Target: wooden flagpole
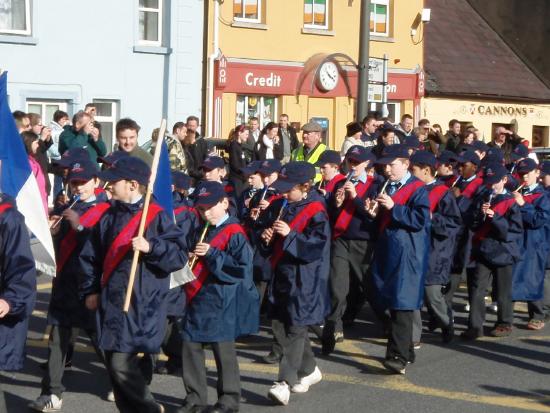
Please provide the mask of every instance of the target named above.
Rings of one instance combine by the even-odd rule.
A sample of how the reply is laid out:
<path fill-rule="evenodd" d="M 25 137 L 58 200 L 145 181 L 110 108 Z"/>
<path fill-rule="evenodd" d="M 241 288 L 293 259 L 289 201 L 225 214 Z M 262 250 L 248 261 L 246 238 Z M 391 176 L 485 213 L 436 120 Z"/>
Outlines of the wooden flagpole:
<path fill-rule="evenodd" d="M 161 149 L 163 143 L 166 130 L 166 120 L 162 118 L 162 120 L 152 162 L 151 173 L 150 179 L 148 184 L 139 228 L 137 236 L 142 237 L 144 233 L 146 220 L 157 172 L 160 159 Z M 131 267 L 123 310 L 126 314 L 129 310 L 137 268 L 139 260 L 140 252 L 139 250 L 135 250 Z"/>

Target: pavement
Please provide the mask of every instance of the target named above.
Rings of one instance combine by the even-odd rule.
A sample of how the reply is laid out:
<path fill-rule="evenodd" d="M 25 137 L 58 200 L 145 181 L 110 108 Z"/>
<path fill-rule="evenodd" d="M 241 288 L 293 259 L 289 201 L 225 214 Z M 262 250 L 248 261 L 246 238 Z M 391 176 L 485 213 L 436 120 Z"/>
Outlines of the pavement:
<path fill-rule="evenodd" d="M 421 350 L 417 350 L 416 362 L 408 367 L 405 376 L 389 374 L 382 366 L 385 349 L 385 340 L 369 309 L 365 307 L 356 323 L 346 330 L 346 338 L 329 357 L 320 356 L 320 344 L 312 334 L 312 342 L 324 379 L 305 394 L 292 394 L 288 407 L 275 406 L 266 396 L 268 389 L 277 376 L 278 366 L 261 364 L 260 358 L 270 350 L 270 333 L 266 327 L 257 335 L 240 340 L 237 345 L 241 372 L 242 397 L 241 412 L 440 412 L 450 413 L 479 412 L 487 413 L 518 412 L 550 412 L 550 325 L 538 332 L 526 330 L 527 317 L 525 304 L 516 304 L 515 328 L 512 336 L 505 338 L 485 338 L 472 342 L 463 342 L 457 337 L 450 345 L 443 345 L 439 334 L 423 333 Z M 39 396 L 42 371 L 38 365 L 47 359 L 47 336 L 46 315 L 51 282 L 43 275 L 39 280 L 37 305 L 31 320 L 28 338 L 28 358 L 24 371 L 15 373 L 1 372 L 0 379 L 7 398 L 8 412 L 27 412 L 27 403 Z M 117 412 L 116 405 L 105 400 L 109 387 L 108 377 L 86 338 L 81 337 L 76 345 L 72 371 L 66 371 L 64 378 L 66 390 L 63 397 L 63 411 L 83 413 L 94 412 Z M 151 388 L 157 400 L 165 406 L 167 413 L 173 412 L 186 396 L 181 377 L 155 375 Z M 207 351 L 207 361 L 209 384 L 209 403 L 214 404 L 216 400 L 216 379 L 215 366 L 211 352 Z M 457 335 L 462 330 L 468 315 L 463 312 L 464 294 L 462 289 L 457 300 L 455 320 L 457 324 Z M 487 329 L 494 323 L 495 315 L 488 313 Z"/>

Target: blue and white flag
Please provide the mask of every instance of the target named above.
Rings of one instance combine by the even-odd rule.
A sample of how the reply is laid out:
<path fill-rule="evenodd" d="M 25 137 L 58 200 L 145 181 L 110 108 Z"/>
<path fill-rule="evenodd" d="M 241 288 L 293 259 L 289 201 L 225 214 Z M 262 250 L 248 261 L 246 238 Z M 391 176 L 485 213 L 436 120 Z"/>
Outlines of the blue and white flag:
<path fill-rule="evenodd" d="M 51 234 L 36 179 L 32 172 L 22 138 L 18 132 L 13 116 L 8 104 L 7 87 L 7 72 L 0 74 L 0 188 L 1 192 L 9 195 L 15 199 L 19 210 L 23 215 L 27 226 L 34 236 L 31 241 L 33 253 L 37 264 L 37 269 L 55 276 L 55 256 Z"/>
<path fill-rule="evenodd" d="M 153 189 L 153 193 L 155 200 L 166 212 L 170 217 L 174 217 L 173 204 L 172 191 L 171 189 L 172 181 L 169 157 L 166 141 L 163 138 L 159 162 Z"/>

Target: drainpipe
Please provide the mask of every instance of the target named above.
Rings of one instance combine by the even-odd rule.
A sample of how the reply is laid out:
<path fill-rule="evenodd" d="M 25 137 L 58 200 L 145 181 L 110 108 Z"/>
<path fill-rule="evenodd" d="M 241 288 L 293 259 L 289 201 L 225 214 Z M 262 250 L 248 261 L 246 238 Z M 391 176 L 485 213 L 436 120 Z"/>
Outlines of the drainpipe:
<path fill-rule="evenodd" d="M 219 51 L 219 25 L 220 5 L 219 0 L 214 0 L 214 19 L 213 36 L 212 47 L 213 51 L 208 58 L 208 97 L 207 101 L 208 107 L 208 115 L 207 113 L 208 123 L 207 133 L 205 136 L 213 137 L 214 129 L 213 124 L 214 126 L 214 65 L 215 61 L 218 57 Z"/>

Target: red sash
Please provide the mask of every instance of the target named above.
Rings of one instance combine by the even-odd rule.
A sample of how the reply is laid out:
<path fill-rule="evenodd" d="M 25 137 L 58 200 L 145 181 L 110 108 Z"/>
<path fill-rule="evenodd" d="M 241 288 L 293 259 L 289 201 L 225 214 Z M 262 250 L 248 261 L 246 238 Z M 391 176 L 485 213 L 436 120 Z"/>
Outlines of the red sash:
<path fill-rule="evenodd" d="M 529 195 L 524 195 L 523 198 L 525 202 L 531 204 L 537 199 L 543 195 L 543 193 L 541 192 L 536 192 L 538 193 L 527 194 Z"/>
<path fill-rule="evenodd" d="M 189 302 L 193 299 L 203 286 L 210 273 L 210 271 L 201 256 L 192 270 L 196 278 L 196 279 L 191 282 L 184 285 L 186 295 Z M 220 232 L 209 241 L 210 247 L 216 248 L 220 250 L 225 250 L 232 236 L 236 234 L 242 234 L 246 237 L 244 230 L 240 224 L 230 224 L 221 229 Z"/>
<path fill-rule="evenodd" d="M 175 209 L 174 210 L 174 215 L 177 216 L 183 212 L 187 211 L 191 212 L 197 216 L 197 218 L 199 218 L 199 214 L 197 210 L 194 208 L 187 206 L 181 206 Z"/>
<path fill-rule="evenodd" d="M 491 208 L 495 213 L 501 216 L 505 215 L 510 208 L 516 203 L 515 198 L 508 198 L 497 203 Z M 491 224 L 490 220 L 486 220 L 483 224 L 475 233 L 472 239 L 473 244 L 476 245 L 486 238 L 491 229 Z"/>
<path fill-rule="evenodd" d="M 324 206 L 321 202 L 315 201 L 309 204 L 299 212 L 289 224 L 290 228 L 301 234 L 309 222 L 317 213 L 322 212 L 326 214 L 326 210 Z M 284 254 L 283 245 L 283 239 L 279 238 L 276 242 L 270 259 L 272 268 L 274 269 Z"/>
<path fill-rule="evenodd" d="M 448 187 L 446 185 L 443 184 L 439 185 L 435 185 L 429 193 L 430 210 L 432 213 L 436 210 L 437 206 L 442 198 L 447 192 L 448 191 Z"/>
<path fill-rule="evenodd" d="M 341 174 L 337 174 L 332 180 L 327 183 L 326 182 L 325 188 L 324 188 L 327 193 L 333 193 L 335 188 L 336 184 L 346 179 L 346 176 L 345 176 Z"/>
<path fill-rule="evenodd" d="M 268 198 L 267 201 L 270 205 L 273 201 L 280 199 L 284 198 L 283 197 L 281 194 L 276 194 L 278 195 L 273 195 Z"/>
<path fill-rule="evenodd" d="M 77 232 L 71 228 L 60 242 L 59 249 L 59 257 L 57 261 L 57 271 L 59 274 L 76 247 L 77 236 Z M 88 209 L 85 213 L 80 216 L 80 225 L 86 228 L 90 228 L 96 225 L 103 215 L 110 207 L 109 203 L 103 202 L 105 203 L 100 203 Z"/>
<path fill-rule="evenodd" d="M 350 224 L 356 209 L 356 205 L 355 200 L 350 199 L 346 199 L 344 204 L 344 208 L 339 215 L 335 223 L 333 231 L 333 239 L 337 238 L 344 234 L 347 230 Z M 372 177 L 368 177 L 366 183 L 360 182 L 356 185 L 357 198 L 363 198 L 371 184 L 373 180 Z"/>
<path fill-rule="evenodd" d="M 477 190 L 483 183 L 483 179 L 479 177 L 476 177 L 475 179 L 468 183 L 466 187 L 460 194 L 468 199 L 471 199 Z"/>
<path fill-rule="evenodd" d="M 12 205 L 8 203 L 5 203 L 0 205 L 0 215 L 7 210 L 13 207 L 12 206 Z"/>
<path fill-rule="evenodd" d="M 416 190 L 424 185 L 423 181 L 417 180 L 413 181 L 413 182 L 402 187 L 395 193 L 391 197 L 396 205 L 405 205 Z M 382 214 L 380 222 L 379 231 L 381 234 L 387 227 L 391 221 L 391 210 L 384 210 Z"/>
<path fill-rule="evenodd" d="M 134 215 L 123 229 L 118 234 L 109 248 L 105 257 L 101 282 L 102 287 L 106 285 L 112 273 L 122 260 L 131 248 L 131 241 L 137 234 L 142 214 L 141 210 Z M 152 221 L 163 209 L 158 204 L 150 204 L 146 219 L 145 228 L 146 229 Z"/>

